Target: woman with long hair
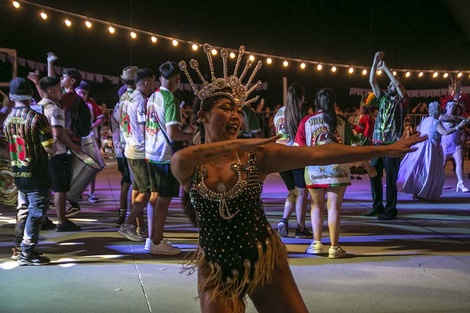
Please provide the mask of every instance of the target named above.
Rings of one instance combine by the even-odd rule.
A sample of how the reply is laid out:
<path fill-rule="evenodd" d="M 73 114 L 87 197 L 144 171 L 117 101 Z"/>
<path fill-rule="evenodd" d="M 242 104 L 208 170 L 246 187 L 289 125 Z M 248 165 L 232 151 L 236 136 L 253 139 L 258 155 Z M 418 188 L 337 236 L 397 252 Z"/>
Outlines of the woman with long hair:
<path fill-rule="evenodd" d="M 312 238 L 312 233 L 305 227 L 305 223 L 307 207 L 307 194 L 304 176 L 304 168 L 281 172 L 280 175 L 289 191 L 284 205 L 284 210 L 282 218 L 277 226 L 278 232 L 282 237 L 288 237 L 289 225 L 288 221 L 295 208 L 297 220 L 297 227 L 295 233 L 295 238 Z M 304 104 L 305 98 L 305 91 L 302 85 L 294 83 L 288 89 L 285 106 L 281 107 L 276 114 L 274 118 L 274 122 L 276 131 L 276 135 L 281 135 L 281 138 L 276 142 L 284 145 L 293 146 L 295 135 L 300 122 L 308 113 Z"/>
<path fill-rule="evenodd" d="M 321 242 L 323 227 L 323 215 L 326 197 L 328 216 L 328 225 L 330 236 L 331 246 L 328 251 L 330 258 L 342 258 L 346 256 L 346 251 L 339 245 L 340 219 L 340 211 L 346 187 L 351 183 L 350 170 L 349 164 L 330 164 L 319 166 L 307 166 L 305 170 L 305 180 L 312 200 L 311 209 L 311 215 L 313 234 L 313 240 L 310 246 L 306 249 L 306 253 L 313 254 L 322 254 L 323 246 Z M 333 143 L 345 145 L 350 145 L 354 143 L 355 139 L 349 123 L 346 119 L 335 112 L 336 96 L 333 90 L 325 88 L 318 91 L 316 98 L 316 113 L 306 117 L 300 123 L 295 140 L 295 143 L 301 146 L 319 146 Z M 369 162 L 363 162 L 366 170 L 370 169 Z"/>

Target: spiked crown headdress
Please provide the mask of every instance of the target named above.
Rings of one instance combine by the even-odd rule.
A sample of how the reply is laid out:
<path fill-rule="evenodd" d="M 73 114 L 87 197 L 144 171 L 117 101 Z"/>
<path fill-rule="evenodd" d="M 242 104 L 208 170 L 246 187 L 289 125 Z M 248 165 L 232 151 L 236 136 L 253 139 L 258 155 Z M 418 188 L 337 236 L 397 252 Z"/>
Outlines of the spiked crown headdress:
<path fill-rule="evenodd" d="M 245 46 L 240 46 L 239 51 L 234 70 L 233 75 L 228 76 L 227 60 L 229 53 L 224 47 L 220 52 L 223 63 L 223 77 L 215 78 L 214 66 L 211 53 L 212 48 L 210 44 L 204 43 L 203 50 L 207 55 L 211 76 L 211 82 L 206 81 L 199 68 L 199 63 L 193 59 L 190 60 L 189 65 L 197 74 L 202 81 L 203 85 L 201 89 L 198 89 L 190 75 L 185 61 L 179 61 L 179 68 L 184 72 L 195 94 L 201 101 L 216 96 L 227 96 L 235 103 L 242 106 L 256 101 L 258 96 L 247 101 L 248 96 L 257 88 L 261 85 L 261 81 L 256 82 L 253 86 L 250 87 L 256 74 L 262 65 L 262 61 L 258 61 L 253 71 L 245 85 L 241 82 L 252 65 L 252 61 L 248 59 L 242 72 L 238 78 L 237 73 L 245 50 Z M 224 90 L 229 89 L 229 91 Z"/>

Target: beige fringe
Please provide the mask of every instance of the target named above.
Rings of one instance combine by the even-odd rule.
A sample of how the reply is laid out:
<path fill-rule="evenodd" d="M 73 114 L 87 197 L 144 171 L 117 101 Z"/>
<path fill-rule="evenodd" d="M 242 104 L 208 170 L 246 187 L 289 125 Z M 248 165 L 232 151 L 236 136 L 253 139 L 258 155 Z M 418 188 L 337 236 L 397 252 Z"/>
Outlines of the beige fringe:
<path fill-rule="evenodd" d="M 282 267 L 284 263 L 283 260 L 286 256 L 287 252 L 286 248 L 276 233 L 269 226 L 269 238 L 266 238 L 264 243 L 258 242 L 258 260 L 254 265 L 254 270 L 253 279 L 250 281 L 249 275 L 251 266 L 250 261 L 245 260 L 245 267 L 243 273 L 238 273 L 234 270 L 233 278 L 229 278 L 224 282 L 222 279 L 222 271 L 219 265 L 209 261 L 211 272 L 204 283 L 198 284 L 199 297 L 208 289 L 213 289 L 211 301 L 220 298 L 226 299 L 226 305 L 233 308 L 235 312 L 243 312 L 246 305 L 246 295 L 251 295 L 257 285 L 264 286 L 272 281 L 272 271 L 276 266 Z M 192 254 L 192 259 L 185 258 L 182 272 L 187 272 L 189 276 L 196 271 L 198 262 L 205 258 L 204 250 L 199 248 L 196 252 Z"/>

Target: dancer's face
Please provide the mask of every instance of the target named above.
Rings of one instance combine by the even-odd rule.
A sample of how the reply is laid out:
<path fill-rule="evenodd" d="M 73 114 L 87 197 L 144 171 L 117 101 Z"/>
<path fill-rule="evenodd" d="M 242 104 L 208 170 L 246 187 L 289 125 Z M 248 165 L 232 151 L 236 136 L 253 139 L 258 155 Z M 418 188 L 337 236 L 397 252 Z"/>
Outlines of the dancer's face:
<path fill-rule="evenodd" d="M 242 122 L 242 111 L 241 106 L 236 104 L 228 97 L 221 97 L 215 100 L 209 112 L 202 112 L 200 118 L 204 124 L 205 130 L 206 142 L 210 142 L 233 139 L 237 139 Z"/>

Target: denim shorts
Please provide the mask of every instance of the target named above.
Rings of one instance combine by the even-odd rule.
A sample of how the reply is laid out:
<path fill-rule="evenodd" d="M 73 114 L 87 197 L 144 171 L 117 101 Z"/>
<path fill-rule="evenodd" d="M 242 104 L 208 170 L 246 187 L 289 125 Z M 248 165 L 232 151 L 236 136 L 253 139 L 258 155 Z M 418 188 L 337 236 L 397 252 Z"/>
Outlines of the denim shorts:
<path fill-rule="evenodd" d="M 299 168 L 301 169 L 297 169 L 284 172 L 280 172 L 280 175 L 284 182 L 288 190 L 292 190 L 296 188 L 294 187 L 301 188 L 306 188 L 305 177 L 304 179 L 305 168 Z"/>

